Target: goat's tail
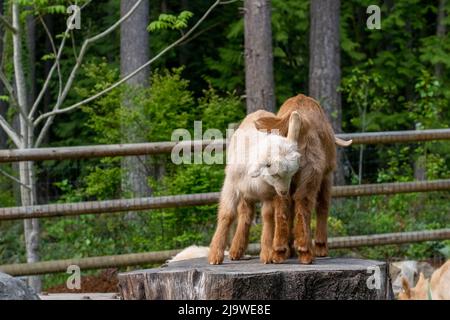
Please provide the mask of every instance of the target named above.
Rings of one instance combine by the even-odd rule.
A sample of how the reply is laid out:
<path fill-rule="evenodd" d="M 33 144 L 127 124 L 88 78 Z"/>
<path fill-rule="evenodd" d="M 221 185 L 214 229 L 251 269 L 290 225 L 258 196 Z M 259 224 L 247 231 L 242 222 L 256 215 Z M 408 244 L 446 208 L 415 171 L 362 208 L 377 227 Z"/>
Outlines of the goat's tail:
<path fill-rule="evenodd" d="M 347 147 L 351 145 L 353 141 L 351 140 L 346 141 L 346 140 L 341 139 L 337 137 L 335 137 L 335 141 L 336 145 L 343 147 Z"/>

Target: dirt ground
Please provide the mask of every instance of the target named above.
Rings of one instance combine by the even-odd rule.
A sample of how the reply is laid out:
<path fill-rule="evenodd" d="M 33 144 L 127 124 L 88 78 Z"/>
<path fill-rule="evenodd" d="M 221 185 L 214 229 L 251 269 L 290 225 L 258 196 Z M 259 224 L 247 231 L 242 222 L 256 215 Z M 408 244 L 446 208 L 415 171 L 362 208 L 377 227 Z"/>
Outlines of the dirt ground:
<path fill-rule="evenodd" d="M 106 269 L 97 275 L 81 276 L 81 289 L 77 290 L 77 289 L 72 290 L 68 289 L 65 283 L 49 288 L 44 292 L 51 293 L 107 293 L 118 292 L 118 288 L 117 269 Z"/>

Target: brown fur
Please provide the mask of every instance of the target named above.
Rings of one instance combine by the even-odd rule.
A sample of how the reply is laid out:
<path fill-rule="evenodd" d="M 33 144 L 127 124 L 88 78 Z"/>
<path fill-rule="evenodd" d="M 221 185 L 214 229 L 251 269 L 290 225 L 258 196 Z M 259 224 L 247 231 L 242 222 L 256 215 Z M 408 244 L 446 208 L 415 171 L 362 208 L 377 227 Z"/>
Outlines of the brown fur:
<path fill-rule="evenodd" d="M 327 239 L 327 221 L 331 198 L 332 174 L 336 166 L 336 140 L 330 123 L 318 102 L 311 98 L 301 94 L 287 100 L 280 109 L 276 117 L 266 117 L 256 120 L 256 127 L 260 130 L 267 130 L 278 129 L 281 135 L 286 136 L 288 128 L 290 114 L 295 111 L 299 112 L 302 124 L 298 142 L 301 158 L 300 170 L 292 179 L 291 195 L 293 203 L 289 218 L 284 214 L 275 212 L 283 212 L 285 208 L 289 206 L 286 199 L 282 199 L 278 196 L 272 201 L 275 214 L 275 227 L 273 243 L 273 262 L 281 262 L 287 257 L 286 250 L 289 246 L 289 233 L 285 231 L 293 214 L 294 222 L 293 230 L 294 242 L 294 247 L 298 254 L 300 262 L 307 264 L 313 261 L 314 256 L 328 256 Z M 312 212 L 315 208 L 317 216 L 317 226 L 315 236 L 315 252 L 313 248 L 310 225 Z"/>
<path fill-rule="evenodd" d="M 399 300 L 429 300 L 429 289 L 431 292 L 431 300 L 450 300 L 450 259 L 444 265 L 434 272 L 430 280 L 426 279 L 422 273 L 420 274 L 418 282 L 414 288 L 410 288 L 409 282 L 404 278 L 402 278 L 402 282 L 403 292 L 400 292 L 399 296 Z"/>

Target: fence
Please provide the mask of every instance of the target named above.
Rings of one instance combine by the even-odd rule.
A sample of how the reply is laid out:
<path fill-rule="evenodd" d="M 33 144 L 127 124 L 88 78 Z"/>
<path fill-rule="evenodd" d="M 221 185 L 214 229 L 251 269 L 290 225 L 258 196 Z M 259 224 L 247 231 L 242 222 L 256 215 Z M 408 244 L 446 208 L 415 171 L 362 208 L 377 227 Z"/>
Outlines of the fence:
<path fill-rule="evenodd" d="M 217 203 L 220 193 L 210 193 L 147 198 L 125 199 L 58 204 L 39 205 L 26 207 L 16 207 L 0 208 L 0 221 L 37 218 L 45 218 L 82 215 L 87 214 L 102 214 L 116 212 L 145 210 L 202 205 Z M 150 155 L 170 152 L 176 145 L 194 148 L 200 146 L 205 147 L 211 143 L 224 146 L 225 140 L 208 141 L 163 142 L 119 145 L 110 145 L 12 150 L 0 150 L 0 163 L 26 161 L 59 160 L 102 157 Z M 0 271 L 15 275 L 27 275 L 64 272 L 70 264 L 75 264 L 84 269 L 94 269 L 112 267 L 128 266 L 163 262 L 178 252 L 177 250 L 86 258 L 6 265 L 0 266 Z M 329 246 L 333 249 L 354 247 L 405 243 L 436 240 L 450 239 L 450 229 L 408 232 L 360 236 L 330 238 Z M 442 180 L 375 184 L 352 186 L 338 186 L 333 188 L 332 197 L 346 197 L 415 192 L 422 192 L 450 190 L 450 179 Z M 419 142 L 435 140 L 450 140 L 450 129 L 438 129 L 436 130 L 381 132 L 375 133 L 341 134 L 337 136 L 344 139 L 352 139 L 354 144 L 369 144 Z M 256 253 L 259 249 L 259 245 L 250 245 L 249 252 Z"/>
<path fill-rule="evenodd" d="M 134 266 L 138 265 L 162 263 L 169 259 L 182 250 L 168 250 L 166 251 L 128 254 L 109 256 L 59 260 L 42 262 L 4 265 L 0 266 L 1 271 L 14 276 L 22 276 L 62 272 L 66 272 L 68 266 L 73 265 L 79 266 L 81 270 L 100 269 L 115 267 Z M 355 236 L 330 238 L 328 244 L 330 249 L 336 249 L 353 248 L 363 246 L 411 243 L 432 240 L 444 240 L 450 238 L 450 229 L 446 229 L 414 232 L 393 233 L 365 236 Z M 250 244 L 247 251 L 250 254 L 258 254 L 260 248 L 259 244 Z"/>

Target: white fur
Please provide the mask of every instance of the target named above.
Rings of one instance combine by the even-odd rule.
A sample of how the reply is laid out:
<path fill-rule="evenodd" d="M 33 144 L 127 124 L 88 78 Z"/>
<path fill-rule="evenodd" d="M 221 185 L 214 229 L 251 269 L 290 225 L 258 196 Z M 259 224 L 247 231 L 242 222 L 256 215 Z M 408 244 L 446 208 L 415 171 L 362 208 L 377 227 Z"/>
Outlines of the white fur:
<path fill-rule="evenodd" d="M 173 262 L 191 259 L 207 257 L 209 253 L 209 247 L 192 245 L 184 249 L 176 255 L 171 259 L 167 261 L 167 263 L 171 263 Z M 226 250 L 225 255 L 228 255 L 228 252 Z"/>
<path fill-rule="evenodd" d="M 272 199 L 275 193 L 283 194 L 289 191 L 290 184 L 292 177 L 299 169 L 300 155 L 297 150 L 297 144 L 284 137 L 274 134 L 270 134 L 258 131 L 254 125 L 250 125 L 238 129 L 233 136 L 228 147 L 228 161 L 226 169 L 226 176 L 223 188 L 222 193 L 234 208 L 237 204 L 237 200 L 243 197 L 247 199 L 260 201 Z"/>

